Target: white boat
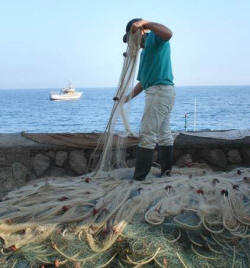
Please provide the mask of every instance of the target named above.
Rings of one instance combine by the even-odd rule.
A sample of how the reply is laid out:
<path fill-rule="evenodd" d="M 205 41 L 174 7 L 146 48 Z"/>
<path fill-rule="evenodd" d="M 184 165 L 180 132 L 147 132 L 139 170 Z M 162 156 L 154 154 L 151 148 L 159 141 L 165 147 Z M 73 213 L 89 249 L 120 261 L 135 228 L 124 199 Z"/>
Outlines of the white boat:
<path fill-rule="evenodd" d="M 69 86 L 64 88 L 59 92 L 51 92 L 50 95 L 50 100 L 74 100 L 78 99 L 82 96 L 82 92 L 76 91 L 76 89 L 72 87 L 71 83 Z"/>

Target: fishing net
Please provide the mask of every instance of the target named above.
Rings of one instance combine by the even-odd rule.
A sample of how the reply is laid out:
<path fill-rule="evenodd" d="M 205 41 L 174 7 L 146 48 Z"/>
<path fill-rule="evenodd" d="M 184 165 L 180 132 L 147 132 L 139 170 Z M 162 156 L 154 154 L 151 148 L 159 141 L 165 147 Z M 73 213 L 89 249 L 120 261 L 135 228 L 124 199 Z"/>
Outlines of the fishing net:
<path fill-rule="evenodd" d="M 110 177 L 49 178 L 45 181 L 41 180 L 32 185 L 28 185 L 9 193 L 0 204 L 1 267 L 39 267 L 43 264 L 60 264 L 60 267 L 138 267 L 142 266 L 151 267 L 249 267 L 250 263 L 249 242 L 250 209 L 249 202 L 250 191 L 249 184 L 250 169 L 242 169 L 242 174 L 238 175 L 236 170 L 226 173 L 216 173 L 206 169 L 197 167 L 174 169 L 172 177 L 155 178 L 158 169 L 152 169 L 149 178 L 143 182 L 132 181 L 126 178 L 133 176 L 133 169 L 118 169 L 109 173 Z"/>
<path fill-rule="evenodd" d="M 120 100 L 114 104 L 106 130 L 91 158 L 90 166 L 97 162 L 97 168 L 90 174 L 78 177 L 42 178 L 7 194 L 0 203 L 0 267 L 6 268 L 13 267 L 23 268 L 32 267 L 175 267 L 250 267 L 250 186 L 250 169 L 243 168 L 229 172 L 214 172 L 204 165 L 196 164 L 192 167 L 174 168 L 171 177 L 157 177 L 161 170 L 153 168 L 145 181 L 136 181 L 132 180 L 134 170 L 126 167 L 126 138 L 131 135 L 124 107 L 124 100 L 132 85 L 140 42 L 139 33 L 130 37 L 117 95 Z M 125 127 L 124 132 L 118 132 L 115 127 L 120 117 Z"/>
<path fill-rule="evenodd" d="M 133 88 L 134 79 L 138 58 L 138 52 L 140 48 L 141 38 L 140 31 L 134 34 L 129 34 L 127 50 L 124 54 L 124 61 L 116 95 L 117 101 L 114 102 L 110 117 L 103 135 L 99 138 L 98 144 L 91 157 L 90 164 L 90 168 L 94 166 L 95 168 L 95 174 L 99 174 L 104 172 L 108 172 L 116 168 L 122 168 L 127 167 L 126 162 L 126 143 L 128 138 L 135 135 L 130 129 L 128 117 L 129 106 L 129 102 L 125 105 L 126 96 L 131 96 L 130 92 Z M 121 125 L 121 121 L 125 131 L 118 131 L 117 126 Z"/>

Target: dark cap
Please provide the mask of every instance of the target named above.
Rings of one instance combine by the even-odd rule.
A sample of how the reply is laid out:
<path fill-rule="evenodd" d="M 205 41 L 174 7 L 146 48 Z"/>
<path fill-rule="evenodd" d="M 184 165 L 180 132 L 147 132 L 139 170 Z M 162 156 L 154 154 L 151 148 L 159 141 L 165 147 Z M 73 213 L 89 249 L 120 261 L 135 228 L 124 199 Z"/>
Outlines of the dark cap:
<path fill-rule="evenodd" d="M 131 20 L 127 23 L 126 29 L 126 33 L 123 37 L 123 42 L 126 43 L 127 41 L 127 35 L 130 30 L 131 27 L 133 23 L 137 22 L 138 21 L 143 20 L 140 18 L 135 18 Z"/>

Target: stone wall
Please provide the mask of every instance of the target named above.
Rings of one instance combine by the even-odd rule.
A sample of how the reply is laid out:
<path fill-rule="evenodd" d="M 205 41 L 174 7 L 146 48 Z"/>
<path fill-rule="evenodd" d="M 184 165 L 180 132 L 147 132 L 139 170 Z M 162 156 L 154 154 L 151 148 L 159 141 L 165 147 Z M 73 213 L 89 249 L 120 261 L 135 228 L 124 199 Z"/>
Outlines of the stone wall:
<path fill-rule="evenodd" d="M 38 178 L 49 176 L 78 176 L 89 172 L 88 168 L 88 161 L 92 152 L 90 149 L 80 149 L 64 146 L 46 145 L 37 143 L 18 136 L 0 134 L 0 198 L 9 191 L 24 184 L 29 181 Z M 174 152 L 174 163 L 179 166 L 191 166 L 193 162 L 200 162 L 209 164 L 213 168 L 217 170 L 224 170 L 242 166 L 250 166 L 250 137 L 239 140 L 232 140 L 228 141 L 204 138 L 185 135 L 178 135 L 175 141 Z M 135 159 L 136 145 L 127 149 L 127 155 L 126 159 L 129 167 L 133 167 L 135 163 Z M 158 158 L 157 148 L 155 149 L 154 161 L 157 162 Z"/>
<path fill-rule="evenodd" d="M 238 166 L 250 166 L 250 137 L 246 137 L 241 139 L 228 140 L 209 138 L 179 134 L 175 140 L 175 151 L 174 155 L 175 161 L 177 165 L 182 163 L 186 158 L 185 162 L 203 162 L 209 164 L 213 169 L 218 170 L 228 170 Z"/>

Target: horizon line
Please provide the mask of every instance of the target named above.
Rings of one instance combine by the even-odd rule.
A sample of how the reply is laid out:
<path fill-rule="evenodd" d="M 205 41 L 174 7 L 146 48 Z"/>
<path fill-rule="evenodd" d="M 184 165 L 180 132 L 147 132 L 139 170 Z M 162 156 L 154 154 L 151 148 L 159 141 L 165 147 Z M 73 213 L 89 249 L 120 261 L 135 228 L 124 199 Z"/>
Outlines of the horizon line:
<path fill-rule="evenodd" d="M 218 86 L 216 87 L 237 86 L 250 86 L 250 84 L 223 84 L 225 85 L 219 84 L 220 85 L 213 84 L 214 85 L 210 84 L 206 85 L 175 85 L 175 87 L 214 87 Z M 51 90 L 55 89 L 59 89 L 62 87 L 53 87 L 49 88 L 45 87 L 31 87 L 23 88 L 25 87 L 17 88 L 12 87 L 10 88 L 0 88 L 0 90 L 11 90 L 28 89 L 35 89 L 33 90 L 42 89 L 51 89 Z M 77 86 L 74 88 L 85 89 L 113 89 L 118 87 L 116 86 L 107 86 L 89 87 L 77 87 Z"/>

